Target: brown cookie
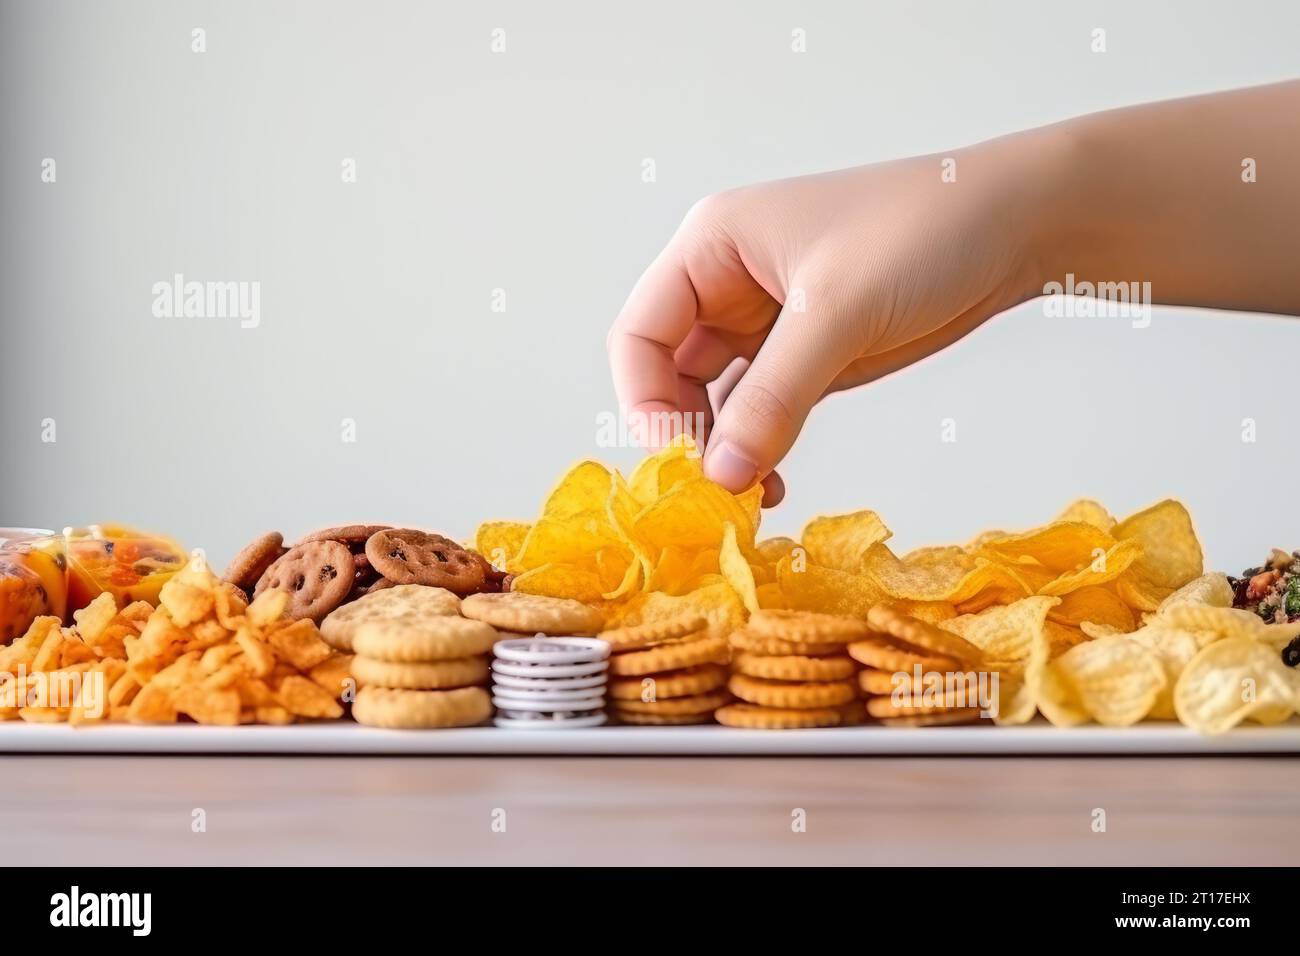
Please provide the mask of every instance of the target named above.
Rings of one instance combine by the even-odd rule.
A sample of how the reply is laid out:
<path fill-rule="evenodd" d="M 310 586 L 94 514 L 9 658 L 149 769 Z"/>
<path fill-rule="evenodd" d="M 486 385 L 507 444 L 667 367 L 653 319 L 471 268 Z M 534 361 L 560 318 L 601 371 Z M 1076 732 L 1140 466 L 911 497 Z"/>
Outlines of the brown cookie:
<path fill-rule="evenodd" d="M 366 554 L 374 568 L 386 578 L 400 584 L 420 584 L 439 587 L 464 595 L 479 591 L 485 582 L 485 573 L 479 556 L 444 536 L 411 529 L 391 529 L 378 531 L 366 541 Z"/>
<path fill-rule="evenodd" d="M 309 618 L 317 622 L 340 605 L 352 591 L 354 580 L 354 568 L 352 556 L 345 545 L 336 541 L 322 540 L 299 545 L 291 549 L 271 565 L 257 583 L 256 595 L 268 589 L 282 590 L 289 594 L 288 614 L 295 619 Z"/>
<path fill-rule="evenodd" d="M 286 552 L 281 533 L 273 531 L 264 534 L 248 544 L 237 554 L 223 574 L 222 580 L 246 591 L 252 590 L 267 569 Z"/>
<path fill-rule="evenodd" d="M 304 544 L 316 541 L 337 541 L 350 546 L 362 547 L 369 538 L 377 532 L 390 529 L 388 525 L 357 525 L 331 527 L 318 530 L 302 537 L 296 544 Z"/>

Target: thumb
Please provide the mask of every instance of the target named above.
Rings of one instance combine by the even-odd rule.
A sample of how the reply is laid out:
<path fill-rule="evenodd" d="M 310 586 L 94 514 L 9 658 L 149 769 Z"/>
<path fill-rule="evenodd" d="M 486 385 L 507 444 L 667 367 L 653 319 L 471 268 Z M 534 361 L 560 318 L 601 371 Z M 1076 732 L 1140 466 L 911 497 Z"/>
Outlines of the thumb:
<path fill-rule="evenodd" d="M 709 436 L 704 459 L 705 474 L 734 493 L 742 492 L 769 474 L 790 450 L 810 411 L 852 354 L 840 344 L 839 323 L 832 317 L 806 313 L 791 314 L 783 311 L 752 363 L 722 403 Z"/>

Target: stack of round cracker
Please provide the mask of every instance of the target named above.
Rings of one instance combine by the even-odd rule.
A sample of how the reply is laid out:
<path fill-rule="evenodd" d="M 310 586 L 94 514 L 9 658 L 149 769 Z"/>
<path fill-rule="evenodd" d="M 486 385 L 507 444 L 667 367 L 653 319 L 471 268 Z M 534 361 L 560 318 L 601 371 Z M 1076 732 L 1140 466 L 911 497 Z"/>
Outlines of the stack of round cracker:
<path fill-rule="evenodd" d="M 371 726 L 393 728 L 436 728 L 474 726 L 491 717 L 492 704 L 485 688 L 489 671 L 487 654 L 500 635 L 488 624 L 459 616 L 460 599 L 448 590 L 421 585 L 398 585 L 370 593 L 330 614 L 321 625 L 322 637 L 335 648 L 354 653 L 350 670 L 359 687 L 351 712 L 356 721 Z"/>
<path fill-rule="evenodd" d="M 845 652 L 849 643 L 869 636 L 865 622 L 853 617 L 792 610 L 761 610 L 753 613 L 745 626 L 730 635 L 734 651 L 728 688 L 740 701 L 718 711 L 717 720 L 726 726 L 757 729 L 790 729 L 840 726 L 859 722 L 861 715 L 855 661 Z"/>
<path fill-rule="evenodd" d="M 866 667 L 858 673 L 859 686 L 866 697 L 866 715 L 887 726 L 933 726 L 972 723 L 981 719 L 981 709 L 969 694 L 955 690 L 948 675 L 971 674 L 979 667 L 982 656 L 978 648 L 959 636 L 886 605 L 877 605 L 868 613 L 867 624 L 871 631 L 867 637 L 849 644 L 847 653 Z"/>
<path fill-rule="evenodd" d="M 642 623 L 605 631 L 598 635 L 611 645 L 609 696 L 611 713 L 624 725 L 687 725 L 713 722 L 715 712 L 732 700 L 726 688 L 728 649 L 726 638 L 710 632 L 708 618 L 701 614 L 687 614 L 677 618 Z"/>

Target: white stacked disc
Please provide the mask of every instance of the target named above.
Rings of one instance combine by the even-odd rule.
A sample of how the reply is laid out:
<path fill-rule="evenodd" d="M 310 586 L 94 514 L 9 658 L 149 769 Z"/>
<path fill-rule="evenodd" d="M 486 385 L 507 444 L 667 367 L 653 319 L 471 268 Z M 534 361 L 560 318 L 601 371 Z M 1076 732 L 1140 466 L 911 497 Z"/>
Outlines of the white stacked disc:
<path fill-rule="evenodd" d="M 534 637 L 499 640 L 493 647 L 492 680 L 492 700 L 497 710 L 495 726 L 519 729 L 570 729 L 599 726 L 605 722 L 605 692 L 610 644 L 597 638 Z"/>

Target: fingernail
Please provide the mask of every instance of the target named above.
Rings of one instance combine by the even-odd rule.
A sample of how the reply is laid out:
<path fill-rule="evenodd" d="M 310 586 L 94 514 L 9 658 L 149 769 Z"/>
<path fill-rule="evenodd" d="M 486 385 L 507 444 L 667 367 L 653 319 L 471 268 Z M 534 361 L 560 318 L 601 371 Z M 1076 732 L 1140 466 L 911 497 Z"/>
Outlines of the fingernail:
<path fill-rule="evenodd" d="M 749 488 L 758 477 L 758 466 L 729 442 L 724 442 L 719 445 L 710 446 L 705 456 L 704 469 L 707 477 L 729 489 L 738 492 Z"/>

